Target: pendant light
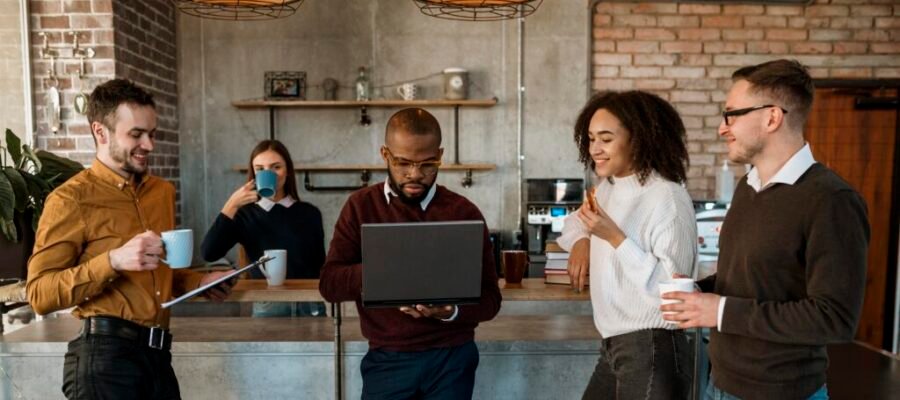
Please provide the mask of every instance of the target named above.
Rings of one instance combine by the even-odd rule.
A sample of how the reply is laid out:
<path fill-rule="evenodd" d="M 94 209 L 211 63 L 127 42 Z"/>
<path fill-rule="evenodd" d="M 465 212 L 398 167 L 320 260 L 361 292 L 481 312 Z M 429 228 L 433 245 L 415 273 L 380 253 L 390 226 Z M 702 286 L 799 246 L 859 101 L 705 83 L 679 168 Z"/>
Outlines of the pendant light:
<path fill-rule="evenodd" d="M 183 13 L 202 18 L 225 20 L 266 20 L 282 18 L 294 14 L 304 0 L 172 0 L 176 7 Z"/>
<path fill-rule="evenodd" d="M 492 21 L 510 19 L 527 16 L 533 13 L 539 7 L 543 0 L 413 0 L 423 14 L 444 19 L 472 21 Z"/>

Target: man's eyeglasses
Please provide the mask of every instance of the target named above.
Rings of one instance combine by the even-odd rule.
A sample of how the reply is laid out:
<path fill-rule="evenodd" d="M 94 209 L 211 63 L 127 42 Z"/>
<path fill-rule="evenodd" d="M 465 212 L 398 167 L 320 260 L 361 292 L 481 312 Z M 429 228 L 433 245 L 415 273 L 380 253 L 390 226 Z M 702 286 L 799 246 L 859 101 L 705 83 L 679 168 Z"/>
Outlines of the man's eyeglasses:
<path fill-rule="evenodd" d="M 723 111 L 722 116 L 724 120 L 726 126 L 730 126 L 734 121 L 735 117 L 744 115 L 757 110 L 774 107 L 777 107 L 781 109 L 784 114 L 788 113 L 788 111 L 780 107 L 770 104 L 762 105 L 751 107 L 739 109 Z"/>
<path fill-rule="evenodd" d="M 390 151 L 390 150 L 385 147 L 386 154 L 391 166 L 395 168 L 400 173 L 407 176 L 411 174 L 414 168 L 417 168 L 424 176 L 431 176 L 437 173 L 438 170 L 442 163 L 440 160 L 429 160 L 417 162 L 395 157 Z"/>

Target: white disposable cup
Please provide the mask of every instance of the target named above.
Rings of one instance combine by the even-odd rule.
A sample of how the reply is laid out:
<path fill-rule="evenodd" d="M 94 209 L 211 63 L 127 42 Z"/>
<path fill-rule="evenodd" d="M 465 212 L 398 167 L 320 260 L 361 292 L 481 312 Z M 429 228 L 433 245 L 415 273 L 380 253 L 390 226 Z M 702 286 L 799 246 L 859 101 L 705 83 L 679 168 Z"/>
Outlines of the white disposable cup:
<path fill-rule="evenodd" d="M 659 283 L 659 291 L 661 297 L 663 293 L 675 292 L 695 292 L 694 280 L 687 278 L 677 278 L 670 281 Z M 666 304 L 680 303 L 680 300 L 661 299 L 661 304 L 665 305 Z M 676 324 L 679 322 L 673 321 L 666 320 L 667 323 Z M 675 312 L 663 312 L 663 314 L 675 314 Z"/>
<path fill-rule="evenodd" d="M 274 249 L 270 250 L 264 250 L 264 256 L 271 257 L 275 258 L 259 266 L 261 271 L 267 279 L 268 286 L 280 286 L 284 284 L 286 276 L 287 260 L 287 251 L 280 249 Z"/>

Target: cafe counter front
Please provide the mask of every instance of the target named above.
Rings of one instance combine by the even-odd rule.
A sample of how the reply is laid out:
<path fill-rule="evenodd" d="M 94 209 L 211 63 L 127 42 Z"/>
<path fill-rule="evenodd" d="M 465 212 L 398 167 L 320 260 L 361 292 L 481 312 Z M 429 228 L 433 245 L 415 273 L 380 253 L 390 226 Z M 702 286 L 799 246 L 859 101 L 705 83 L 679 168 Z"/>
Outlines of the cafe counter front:
<path fill-rule="evenodd" d="M 340 319 L 328 318 L 173 317 L 171 322 L 173 366 L 179 378 L 182 397 L 186 399 L 335 399 L 339 393 L 345 399 L 359 398 L 362 387 L 359 365 L 368 347 L 360 332 L 358 318 L 349 316 Z M 566 286 L 545 286 L 541 280 L 525 280 L 522 285 L 506 285 L 501 282 L 504 307 L 494 320 L 481 324 L 476 331 L 476 341 L 481 356 L 476 378 L 475 399 L 523 399 L 580 398 L 599 355 L 599 337 L 591 319 L 587 293 L 575 293 Z M 61 399 L 62 366 L 67 342 L 78 335 L 81 323 L 67 315 L 33 323 L 0 339 L 0 399 Z M 288 281 L 283 287 L 269 288 L 263 282 L 242 280 L 228 301 L 320 301 L 316 281 Z M 336 388 L 336 370 L 340 371 L 340 389 Z M 528 309 L 535 309 L 539 315 L 525 315 Z"/>

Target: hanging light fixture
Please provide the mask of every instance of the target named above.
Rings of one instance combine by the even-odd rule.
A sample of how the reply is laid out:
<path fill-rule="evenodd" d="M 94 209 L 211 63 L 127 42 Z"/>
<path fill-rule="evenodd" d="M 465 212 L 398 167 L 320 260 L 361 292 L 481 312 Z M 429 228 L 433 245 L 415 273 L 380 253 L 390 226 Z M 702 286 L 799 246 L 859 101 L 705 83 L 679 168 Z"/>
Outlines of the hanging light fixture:
<path fill-rule="evenodd" d="M 266 20 L 286 17 L 295 13 L 304 0 L 172 0 L 179 10 L 187 14 L 203 18 L 226 20 Z"/>
<path fill-rule="evenodd" d="M 474 21 L 492 21 L 510 19 L 527 16 L 533 13 L 541 4 L 543 0 L 413 0 L 423 14 L 444 19 Z"/>

